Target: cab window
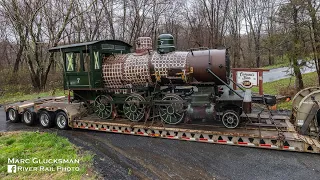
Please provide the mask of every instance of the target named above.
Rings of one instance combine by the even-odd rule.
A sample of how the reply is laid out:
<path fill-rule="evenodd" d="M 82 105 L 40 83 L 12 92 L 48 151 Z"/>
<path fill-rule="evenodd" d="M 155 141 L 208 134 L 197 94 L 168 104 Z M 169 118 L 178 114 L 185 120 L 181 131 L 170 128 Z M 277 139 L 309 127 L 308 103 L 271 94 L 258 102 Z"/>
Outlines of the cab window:
<path fill-rule="evenodd" d="M 66 70 L 69 71 L 74 71 L 74 62 L 73 53 L 66 53 Z"/>
<path fill-rule="evenodd" d="M 66 53 L 66 70 L 69 72 L 73 71 L 80 72 L 81 70 L 81 64 L 80 59 L 81 61 L 80 54 L 81 53 L 75 52 L 77 53 L 74 52 L 70 53 Z"/>
<path fill-rule="evenodd" d="M 83 70 L 84 72 L 88 72 L 90 69 L 90 54 L 88 53 L 83 53 L 84 62 L 83 66 Z"/>
<path fill-rule="evenodd" d="M 96 51 L 92 53 L 94 53 L 94 69 L 100 69 L 100 62 L 99 57 L 99 53 L 100 52 Z"/>
<path fill-rule="evenodd" d="M 74 53 L 74 57 L 75 61 L 76 72 L 80 72 L 81 70 L 81 64 L 80 59 L 81 61 L 80 54 L 81 53 Z"/>

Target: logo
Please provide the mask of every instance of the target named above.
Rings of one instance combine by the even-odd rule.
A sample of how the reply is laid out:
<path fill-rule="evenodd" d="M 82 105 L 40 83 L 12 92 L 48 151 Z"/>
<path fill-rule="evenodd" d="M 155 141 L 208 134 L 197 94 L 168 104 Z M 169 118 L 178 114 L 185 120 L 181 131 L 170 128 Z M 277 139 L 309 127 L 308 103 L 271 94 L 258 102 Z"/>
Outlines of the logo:
<path fill-rule="evenodd" d="M 252 83 L 249 81 L 243 81 L 242 83 L 243 87 L 247 88 L 251 88 L 252 87 Z"/>
<path fill-rule="evenodd" d="M 17 170 L 16 165 L 7 165 L 7 172 L 10 173 L 16 173 Z"/>

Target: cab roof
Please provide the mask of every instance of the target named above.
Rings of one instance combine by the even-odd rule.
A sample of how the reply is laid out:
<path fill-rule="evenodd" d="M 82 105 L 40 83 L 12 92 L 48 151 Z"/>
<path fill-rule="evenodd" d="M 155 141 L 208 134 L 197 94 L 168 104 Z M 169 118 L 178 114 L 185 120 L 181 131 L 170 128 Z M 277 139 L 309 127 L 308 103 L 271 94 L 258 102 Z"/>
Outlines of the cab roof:
<path fill-rule="evenodd" d="M 85 42 L 72 44 L 64 45 L 53 47 L 49 49 L 49 52 L 56 52 L 61 50 L 70 49 L 68 48 L 84 47 L 93 45 L 98 44 L 106 43 L 122 45 L 128 47 L 128 48 L 132 48 L 133 47 L 129 44 L 125 42 L 118 40 L 97 40 L 95 41 Z"/>

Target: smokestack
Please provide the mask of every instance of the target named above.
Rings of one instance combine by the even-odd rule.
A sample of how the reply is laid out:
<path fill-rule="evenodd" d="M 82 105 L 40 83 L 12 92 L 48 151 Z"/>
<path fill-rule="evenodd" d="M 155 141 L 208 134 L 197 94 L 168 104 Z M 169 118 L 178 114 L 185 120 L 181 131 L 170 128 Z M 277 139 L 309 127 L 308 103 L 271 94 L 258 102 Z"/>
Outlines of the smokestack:
<path fill-rule="evenodd" d="M 152 41 L 150 37 L 139 37 L 136 41 L 136 53 L 141 53 L 148 52 L 148 50 L 151 51 L 152 49 Z"/>

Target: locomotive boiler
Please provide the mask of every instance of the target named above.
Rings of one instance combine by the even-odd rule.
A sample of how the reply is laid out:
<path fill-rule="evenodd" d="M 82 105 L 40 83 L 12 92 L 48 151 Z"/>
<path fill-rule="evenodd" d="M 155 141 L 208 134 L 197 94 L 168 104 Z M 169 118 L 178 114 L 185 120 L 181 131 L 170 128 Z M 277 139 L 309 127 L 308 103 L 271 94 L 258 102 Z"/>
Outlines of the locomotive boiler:
<path fill-rule="evenodd" d="M 207 49 L 203 48 L 197 49 L 192 49 L 189 51 L 175 51 L 173 44 L 173 36 L 166 34 L 159 36 L 157 52 L 152 50 L 151 38 L 145 37 L 140 37 L 137 41 L 136 53 L 112 55 L 104 58 L 103 65 L 103 75 L 105 87 L 111 89 L 120 89 L 128 86 L 137 87 L 145 86 L 147 84 L 151 86 L 157 85 L 199 85 L 203 84 L 212 85 L 223 85 L 224 83 L 228 83 L 228 79 L 230 71 L 230 62 L 226 49 Z M 213 72 L 217 77 L 211 75 L 207 70 Z"/>
<path fill-rule="evenodd" d="M 242 90 L 233 90 L 230 86 L 230 61 L 227 49 L 219 49 L 197 48 L 186 51 L 175 51 L 173 35 L 163 34 L 158 37 L 156 50 L 152 49 L 153 44 L 150 37 L 139 37 L 136 41 L 135 52 L 129 53 L 131 46 L 121 41 L 111 40 L 106 40 L 52 48 L 51 51 L 62 51 L 65 65 L 65 89 L 73 91 L 75 101 L 89 102 L 88 108 L 93 106 L 93 110 L 101 119 L 110 120 L 120 117 L 134 122 L 158 119 L 167 124 L 178 124 L 182 122 L 189 123 L 196 120 L 207 121 L 220 120 L 226 128 L 236 128 L 240 122 L 240 116 L 243 112 L 250 113 L 251 102 L 275 104 L 275 98 L 271 96 L 253 96 L 249 93 Z M 74 52 L 79 52 L 80 63 L 75 62 L 77 58 Z M 86 69 L 86 53 L 91 61 Z M 77 64 L 81 67 L 76 68 Z"/>

